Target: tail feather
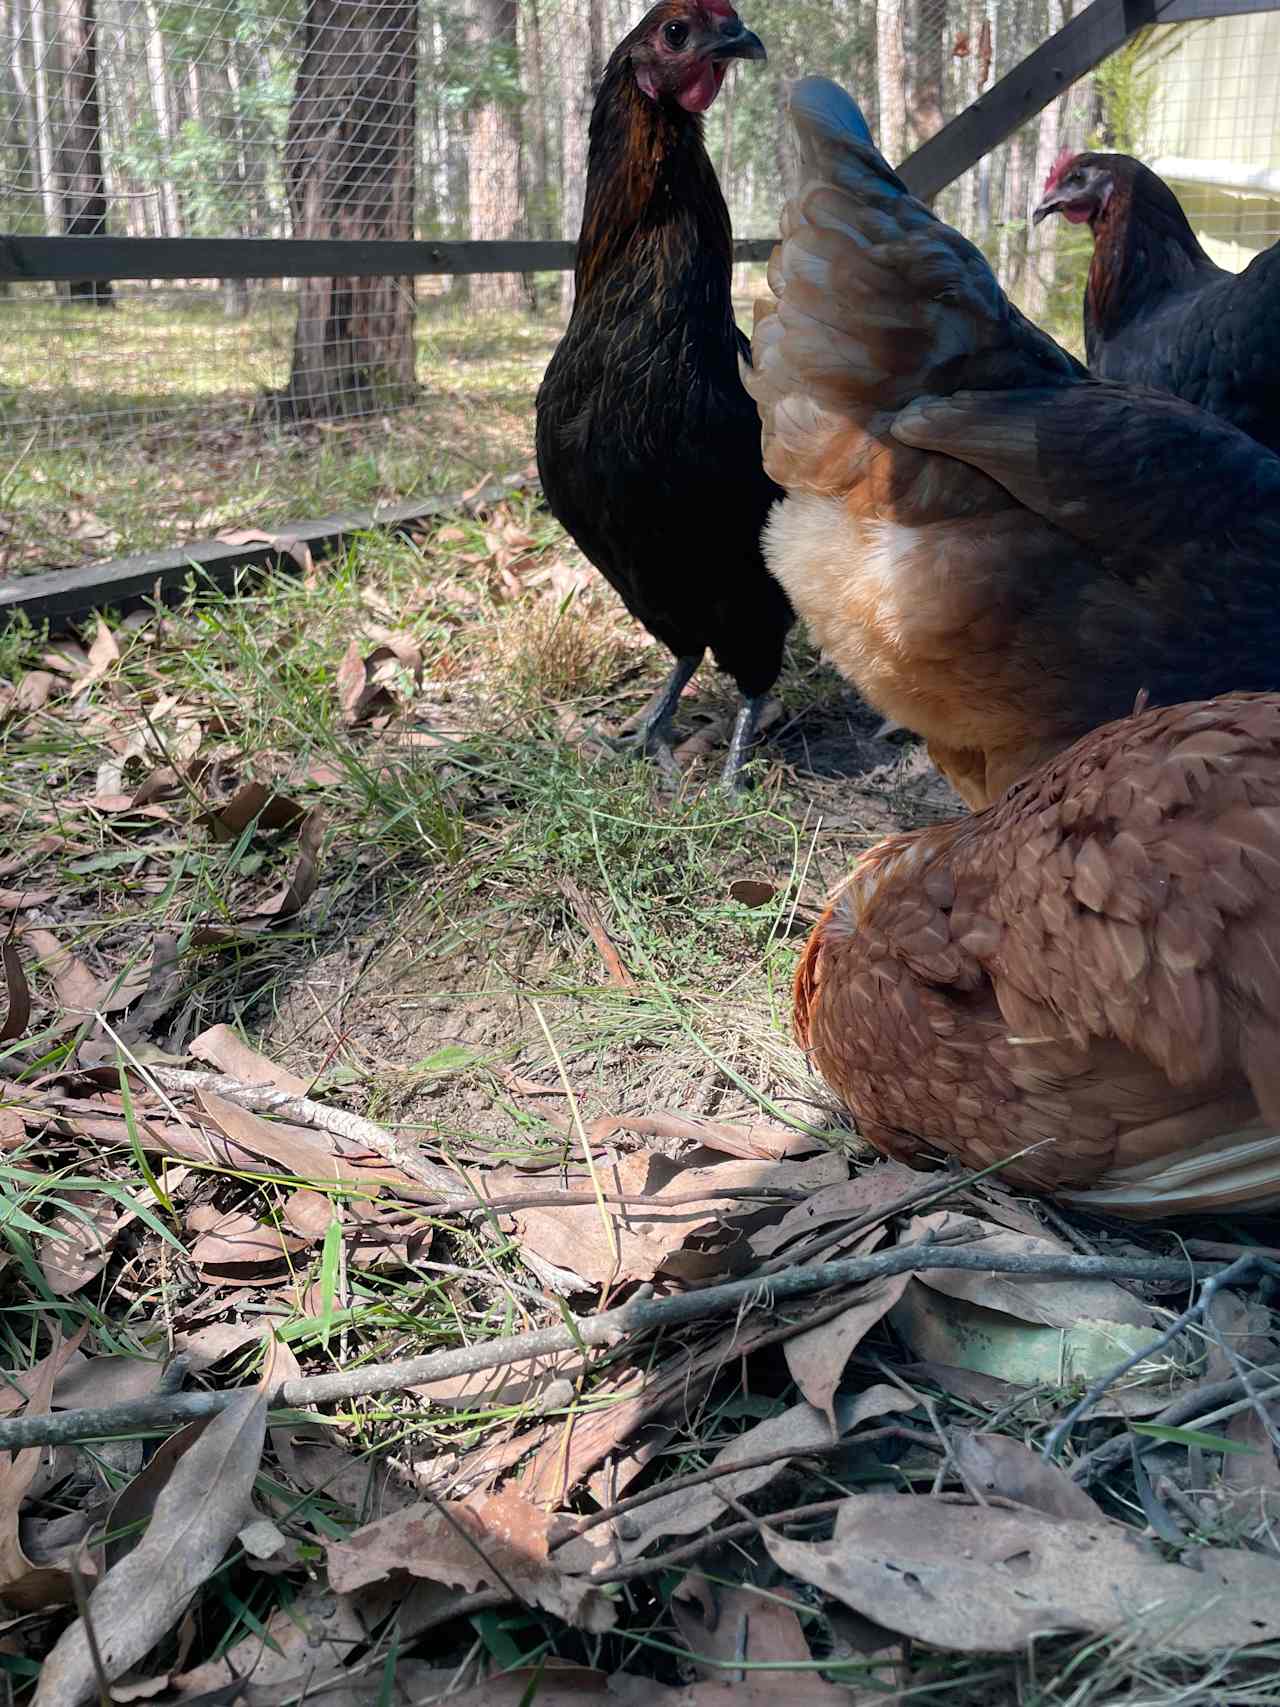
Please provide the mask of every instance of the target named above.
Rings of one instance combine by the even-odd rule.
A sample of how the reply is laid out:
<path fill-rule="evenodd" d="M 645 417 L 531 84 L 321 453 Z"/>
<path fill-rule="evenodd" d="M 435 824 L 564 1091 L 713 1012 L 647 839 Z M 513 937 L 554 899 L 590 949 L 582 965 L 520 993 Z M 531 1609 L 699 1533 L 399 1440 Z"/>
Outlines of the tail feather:
<path fill-rule="evenodd" d="M 875 148 L 865 119 L 852 97 L 828 79 L 804 78 L 789 87 L 790 113 L 799 144 L 803 182 L 782 213 L 782 238 L 769 263 L 769 281 L 779 312 L 758 316 L 753 344 L 755 372 L 743 378 L 761 413 L 766 466 L 773 477 L 792 489 L 820 490 L 808 480 L 830 463 L 831 412 L 853 436 L 874 434 L 892 457 L 899 453 L 888 432 L 894 414 L 923 394 L 947 394 L 965 382 L 966 358 L 982 357 L 982 384 L 1043 382 L 1047 370 L 1078 371 L 1078 365 L 1013 311 L 982 253 L 914 198 Z M 797 395 L 818 404 L 808 448 L 797 436 Z"/>
<path fill-rule="evenodd" d="M 1139 1219 L 1156 1219 L 1174 1215 L 1236 1211 L 1260 1213 L 1280 1208 L 1280 1137 L 1265 1120 L 1256 1120 L 1240 1128 L 1222 1133 L 1184 1153 L 1110 1171 L 1089 1189 L 1060 1191 L 1059 1195 L 1085 1209 Z"/>

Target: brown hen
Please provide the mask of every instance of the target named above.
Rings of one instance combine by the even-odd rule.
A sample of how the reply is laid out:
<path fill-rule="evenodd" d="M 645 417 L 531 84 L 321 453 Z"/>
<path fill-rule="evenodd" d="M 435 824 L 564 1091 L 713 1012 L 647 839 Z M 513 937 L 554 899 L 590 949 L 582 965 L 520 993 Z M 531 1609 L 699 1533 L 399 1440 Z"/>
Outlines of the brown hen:
<path fill-rule="evenodd" d="M 1280 696 L 1240 694 L 1139 713 L 1097 729 L 978 815 L 891 839 L 865 855 L 811 935 L 795 977 L 797 1036 L 874 1146 L 907 1163 L 937 1152 L 978 1168 L 1014 1157 L 1002 1171 L 1009 1182 L 1139 1219 L 1213 1209 L 1265 1210 L 1280 1206 Z"/>
<path fill-rule="evenodd" d="M 981 253 L 914 199 L 876 151 L 856 104 L 833 83 L 810 77 L 793 86 L 790 99 L 802 157 L 802 184 L 787 205 L 769 275 L 777 303 L 758 304 L 752 366 L 742 376 L 761 413 L 766 471 L 788 491 L 764 528 L 765 559 L 821 647 L 880 712 L 928 741 L 930 753 L 970 806 L 980 807 L 1092 728 L 1128 712 L 1141 689 L 1165 706 L 1237 690 L 1280 691 L 1280 459 L 1224 422 L 1166 394 L 1098 381 L 1010 305 Z"/>

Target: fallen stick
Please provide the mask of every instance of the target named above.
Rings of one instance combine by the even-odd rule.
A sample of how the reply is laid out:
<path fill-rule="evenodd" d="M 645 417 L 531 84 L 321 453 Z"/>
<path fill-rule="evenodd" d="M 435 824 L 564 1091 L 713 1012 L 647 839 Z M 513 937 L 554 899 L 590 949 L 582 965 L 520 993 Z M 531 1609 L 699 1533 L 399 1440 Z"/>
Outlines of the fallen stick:
<path fill-rule="evenodd" d="M 1078 1279 L 1129 1279 L 1158 1282 L 1206 1280 L 1221 1271 L 1222 1265 L 1193 1264 L 1180 1259 L 1105 1258 L 1070 1255 L 997 1255 L 921 1243 L 871 1255 L 784 1271 L 763 1281 L 752 1277 L 663 1299 L 638 1299 L 601 1314 L 579 1318 L 570 1323 L 384 1364 L 375 1364 L 277 1383 L 269 1393 L 273 1406 L 305 1406 L 403 1390 L 429 1381 L 472 1373 L 562 1351 L 613 1345 L 622 1337 L 732 1313 L 771 1308 L 780 1301 L 896 1274 L 941 1270 Z M 0 1451 L 102 1438 L 214 1415 L 233 1401 L 239 1387 L 216 1392 L 163 1395 L 107 1407 L 17 1417 L 0 1422 Z"/>
<path fill-rule="evenodd" d="M 223 1074 L 172 1068 L 149 1063 L 138 1070 L 166 1091 L 210 1092 L 252 1112 L 269 1113 L 357 1143 L 395 1165 L 415 1181 L 451 1201 L 476 1201 L 453 1170 L 420 1158 L 411 1144 L 358 1115 L 268 1086 L 249 1085 Z"/>

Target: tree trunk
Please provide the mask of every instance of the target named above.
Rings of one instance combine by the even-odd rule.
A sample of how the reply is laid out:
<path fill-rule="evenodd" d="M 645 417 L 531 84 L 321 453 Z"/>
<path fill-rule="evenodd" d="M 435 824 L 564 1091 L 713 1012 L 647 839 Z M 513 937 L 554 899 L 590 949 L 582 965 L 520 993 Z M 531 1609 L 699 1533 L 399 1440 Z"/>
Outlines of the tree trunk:
<path fill-rule="evenodd" d="M 53 235 L 58 231 L 58 205 L 53 158 L 53 131 L 50 113 L 49 85 L 51 78 L 56 79 L 61 68 L 57 46 L 48 42 L 44 0 L 30 0 L 30 15 L 33 58 L 32 81 L 36 119 L 37 150 L 36 159 L 46 234 Z"/>
<path fill-rule="evenodd" d="M 23 0 L 5 0 L 5 22 L 10 42 L 11 72 L 19 111 L 26 168 L 34 195 L 43 196 L 44 187 L 40 174 L 39 149 L 39 131 L 31 83 L 24 55 L 25 20 Z"/>
<path fill-rule="evenodd" d="M 58 171 L 63 233 L 69 236 L 94 236 L 106 233 L 107 216 L 97 64 L 97 27 L 95 0 L 58 0 L 57 12 L 60 41 L 64 57 L 63 122 L 58 151 Z M 108 281 L 72 281 L 67 288 L 67 300 L 90 301 L 102 307 L 113 307 L 113 289 Z"/>
<path fill-rule="evenodd" d="M 160 208 L 164 236 L 184 237 L 182 214 L 175 183 L 169 163 L 175 139 L 175 127 L 163 35 L 157 10 L 152 0 L 145 0 L 146 53 L 149 88 L 154 119 L 165 154 L 160 181 Z"/>
<path fill-rule="evenodd" d="M 417 18 L 416 0 L 309 0 L 300 31 L 302 49 L 285 142 L 284 171 L 295 237 L 311 239 L 412 239 L 414 212 L 414 137 Z M 367 412 L 392 394 L 404 397 L 415 389 L 414 282 L 411 277 L 301 279 L 289 386 L 264 400 L 264 408 L 284 419 L 315 419 Z"/>
<path fill-rule="evenodd" d="M 930 0 L 916 0 L 914 46 L 909 119 L 916 146 L 920 145 L 938 132 L 944 124 L 944 88 L 946 20 L 946 5 L 937 8 Z"/>
<path fill-rule="evenodd" d="M 518 0 L 473 0 L 471 50 L 483 68 L 482 95 L 470 118 L 468 164 L 468 201 L 471 238 L 479 240 L 501 240 L 522 237 L 521 151 L 522 133 L 519 86 Z M 528 297 L 520 274 L 475 275 L 470 282 L 470 301 L 484 308 L 527 307 Z"/>
<path fill-rule="evenodd" d="M 906 61 L 903 28 L 903 0 L 876 0 L 876 54 L 879 122 L 878 144 L 881 152 L 892 166 L 897 166 L 904 159 L 906 136 Z"/>
<path fill-rule="evenodd" d="M 1033 319 L 1043 312 L 1053 284 L 1056 271 L 1056 240 L 1058 220 L 1051 219 L 1032 229 L 1028 244 L 1024 298 L 1025 310 Z M 1044 108 L 1039 116 L 1034 168 L 1024 211 L 1028 221 L 1059 151 L 1060 145 L 1063 98 L 1058 98 Z M 1049 0 L 1049 30 L 1051 34 L 1064 27 L 1066 20 L 1065 0 Z"/>
<path fill-rule="evenodd" d="M 562 185 L 560 235 L 567 240 L 577 240 L 581 226 L 585 195 L 589 123 L 597 86 L 605 66 L 603 0 L 587 0 L 587 4 L 574 6 L 560 12 L 560 46 L 559 61 Z M 572 273 L 564 275 L 562 305 L 565 313 L 572 307 L 574 284 Z"/>

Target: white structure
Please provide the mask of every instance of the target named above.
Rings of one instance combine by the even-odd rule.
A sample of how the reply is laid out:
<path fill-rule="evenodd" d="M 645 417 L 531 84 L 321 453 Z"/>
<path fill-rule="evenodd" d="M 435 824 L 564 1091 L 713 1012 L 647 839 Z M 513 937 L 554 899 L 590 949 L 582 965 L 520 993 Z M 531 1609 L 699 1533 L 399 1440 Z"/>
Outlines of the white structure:
<path fill-rule="evenodd" d="M 1151 74 L 1154 93 L 1146 128 L 1145 161 L 1174 188 L 1203 246 L 1220 265 L 1238 270 L 1280 237 L 1280 13 L 1272 11 L 1153 29 L 1142 59 Z"/>

